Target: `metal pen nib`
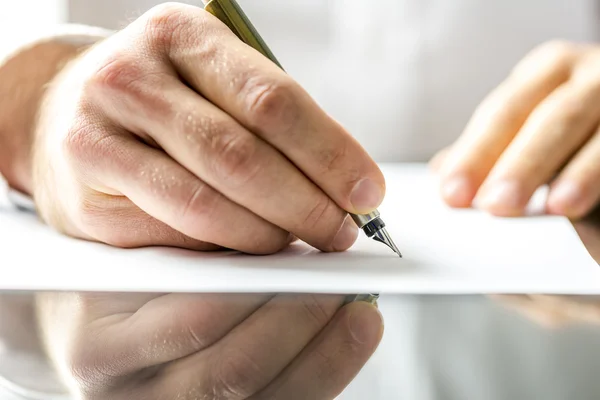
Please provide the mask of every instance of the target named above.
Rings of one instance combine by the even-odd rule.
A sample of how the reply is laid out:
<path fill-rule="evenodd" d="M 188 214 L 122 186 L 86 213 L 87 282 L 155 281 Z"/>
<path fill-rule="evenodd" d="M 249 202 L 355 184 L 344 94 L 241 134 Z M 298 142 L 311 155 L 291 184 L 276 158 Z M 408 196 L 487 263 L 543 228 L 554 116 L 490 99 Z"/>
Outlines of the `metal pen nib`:
<path fill-rule="evenodd" d="M 377 241 L 385 244 L 389 247 L 402 258 L 402 255 L 400 251 L 397 247 L 389 234 L 385 228 L 381 228 L 380 230 L 376 232 L 373 236 L 373 239 Z"/>
<path fill-rule="evenodd" d="M 385 224 L 381 218 L 379 211 L 376 210 L 368 215 L 358 215 L 352 214 L 352 217 L 355 222 L 365 233 L 369 237 L 376 241 L 383 243 L 392 249 L 398 256 L 402 258 L 402 254 L 385 228 Z"/>

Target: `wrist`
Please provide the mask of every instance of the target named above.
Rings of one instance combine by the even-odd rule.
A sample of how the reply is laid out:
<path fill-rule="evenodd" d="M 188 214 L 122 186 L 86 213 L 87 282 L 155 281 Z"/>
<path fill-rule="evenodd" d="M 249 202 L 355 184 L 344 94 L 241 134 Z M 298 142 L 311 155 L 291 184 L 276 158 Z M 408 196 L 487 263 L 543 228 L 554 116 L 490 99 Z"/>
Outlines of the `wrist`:
<path fill-rule="evenodd" d="M 0 171 L 5 177 L 10 186 L 24 193 L 31 194 L 31 153 L 37 113 L 39 105 L 47 84 L 62 68 L 66 63 L 78 54 L 78 47 L 72 44 L 49 41 L 35 44 L 7 59 L 0 67 Z"/>

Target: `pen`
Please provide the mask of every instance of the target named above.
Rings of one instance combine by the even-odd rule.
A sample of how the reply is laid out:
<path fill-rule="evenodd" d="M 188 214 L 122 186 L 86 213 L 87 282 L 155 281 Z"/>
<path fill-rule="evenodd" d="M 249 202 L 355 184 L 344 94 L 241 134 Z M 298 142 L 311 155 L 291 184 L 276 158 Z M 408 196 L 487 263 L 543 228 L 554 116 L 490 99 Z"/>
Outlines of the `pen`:
<path fill-rule="evenodd" d="M 259 34 L 236 0 L 211 0 L 206 2 L 204 9 L 211 13 L 224 23 L 244 42 L 258 51 L 273 62 L 283 70 L 285 70 Z M 364 233 L 369 237 L 388 246 L 401 258 L 402 255 L 387 231 L 378 209 L 373 212 L 365 215 L 360 215 L 350 214 L 353 220 Z M 369 302 L 375 304 L 379 296 L 378 294 L 361 294 L 351 296 L 346 302 L 359 300 Z"/>

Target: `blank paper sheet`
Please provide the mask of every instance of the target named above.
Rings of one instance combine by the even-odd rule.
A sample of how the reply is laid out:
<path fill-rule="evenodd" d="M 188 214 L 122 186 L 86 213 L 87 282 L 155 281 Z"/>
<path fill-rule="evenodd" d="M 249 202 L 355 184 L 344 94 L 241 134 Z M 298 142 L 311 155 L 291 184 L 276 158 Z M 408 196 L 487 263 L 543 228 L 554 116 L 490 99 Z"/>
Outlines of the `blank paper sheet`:
<path fill-rule="evenodd" d="M 451 209 L 443 204 L 438 195 L 435 178 L 423 164 L 382 164 L 389 191 L 380 210 L 389 231 L 404 255 L 401 260 L 388 248 L 361 235 L 356 244 L 347 252 L 327 255 L 299 242 L 281 253 L 268 256 L 253 256 L 229 252 L 204 253 L 168 248 L 121 249 L 65 237 L 39 222 L 35 215 L 4 208 L 0 209 L 0 290 L 136 291 L 153 292 L 249 292 L 376 293 L 447 294 L 523 293 L 569 294 L 600 294 L 600 268 L 588 253 L 570 222 L 563 217 L 535 215 L 536 203 L 532 204 L 533 215 L 521 218 L 496 218 L 474 209 Z"/>

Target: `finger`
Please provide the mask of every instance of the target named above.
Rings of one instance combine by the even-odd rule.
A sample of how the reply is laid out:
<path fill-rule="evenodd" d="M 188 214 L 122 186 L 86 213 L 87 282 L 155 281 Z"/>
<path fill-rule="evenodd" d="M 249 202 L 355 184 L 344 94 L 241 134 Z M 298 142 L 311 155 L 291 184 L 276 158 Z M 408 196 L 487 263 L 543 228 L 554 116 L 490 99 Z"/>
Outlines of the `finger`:
<path fill-rule="evenodd" d="M 344 296 L 281 295 L 272 299 L 233 330 L 217 344 L 203 353 L 177 362 L 166 368 L 164 374 L 171 379 L 176 379 L 199 394 L 210 393 L 214 398 L 245 399 L 262 389 L 278 375 L 329 322 L 344 302 Z M 165 387 L 173 386 L 169 383 L 164 382 Z"/>
<path fill-rule="evenodd" d="M 123 72 L 113 65 L 110 71 L 105 69 L 102 88 L 103 96 L 97 96 L 103 110 L 114 120 L 128 130 L 140 134 L 146 133 L 176 161 L 212 188 L 228 199 L 262 218 L 318 248 L 325 251 L 343 251 L 350 247 L 357 238 L 358 229 L 345 212 L 279 152 L 259 138 L 249 132 L 229 116 L 181 83 L 176 76 L 148 76 L 141 72 L 135 83 L 131 83 L 128 76 L 113 76 Z M 132 89 L 132 85 L 140 85 L 140 89 Z M 127 79 L 127 83 L 121 82 L 121 78 Z M 125 68 L 138 68 L 133 65 Z"/>
<path fill-rule="evenodd" d="M 581 218 L 588 214 L 597 205 L 600 200 L 600 187 L 597 182 L 600 182 L 600 165 L 598 161 L 600 158 L 600 128 L 589 141 L 574 157 L 568 164 L 551 186 L 547 202 L 547 209 L 549 213 L 567 216 L 570 218 Z"/>
<path fill-rule="evenodd" d="M 300 169 L 343 209 L 359 214 L 371 212 L 381 203 L 385 189 L 384 177 L 378 167 L 355 139 L 323 111 L 311 97 L 292 79 L 272 62 L 242 42 L 222 23 L 210 14 L 196 7 L 182 7 L 180 11 L 164 10 L 149 21 L 162 21 L 174 11 L 180 17 L 166 20 L 174 21 L 173 29 L 167 30 L 169 39 L 166 54 L 180 76 L 202 95 L 234 118 L 250 131 L 258 135 L 279 150 Z M 164 33 L 155 30 L 157 42 L 164 42 Z"/>
<path fill-rule="evenodd" d="M 182 248 L 201 251 L 214 251 L 222 248 L 214 244 L 194 239 L 172 228 L 166 224 L 152 217 L 137 207 L 126 197 L 119 197 L 96 192 L 87 196 L 85 225 L 80 229 L 95 240 L 120 248 L 135 248 L 153 246 L 165 246 Z"/>
<path fill-rule="evenodd" d="M 531 113 L 542 100 L 568 79 L 572 65 L 577 53 L 574 49 L 567 45 L 554 43 L 545 46 L 534 52 L 517 66 L 509 78 L 488 96 L 477 109 L 464 132 L 454 145 L 452 150 L 446 158 L 441 170 L 441 195 L 447 203 L 455 207 L 470 207 L 481 185 L 498 159 L 519 131 Z"/>
<path fill-rule="evenodd" d="M 543 184 L 549 181 L 562 167 L 567 161 L 589 138 L 593 132 L 594 126 L 598 123 L 600 112 L 600 86 L 575 84 L 571 82 L 562 86 L 541 103 L 531 115 L 518 135 L 497 162 L 481 189 L 480 197 L 481 207 L 496 215 L 513 216 L 522 214 L 534 192 Z"/>
<path fill-rule="evenodd" d="M 289 243 L 290 237 L 288 233 L 265 221 L 251 212 L 227 199 L 169 158 L 165 153 L 142 144 L 133 138 L 122 134 L 115 134 L 114 128 L 96 124 L 74 136 L 70 141 L 70 151 L 78 166 L 78 170 L 86 171 L 86 176 L 93 177 L 94 184 L 108 187 L 127 197 L 142 210 L 176 230 L 196 240 L 250 253 L 271 253 L 281 249 Z M 84 217 L 90 213 L 84 212 Z"/>
<path fill-rule="evenodd" d="M 382 337 L 383 331 L 383 324 L 382 317 L 376 307 L 363 302 L 357 302 L 349 305 L 342 309 L 325 329 L 313 341 L 275 381 L 251 399 L 263 399 L 267 398 L 278 399 L 333 399 L 341 393 L 360 371 L 375 351 Z"/>

